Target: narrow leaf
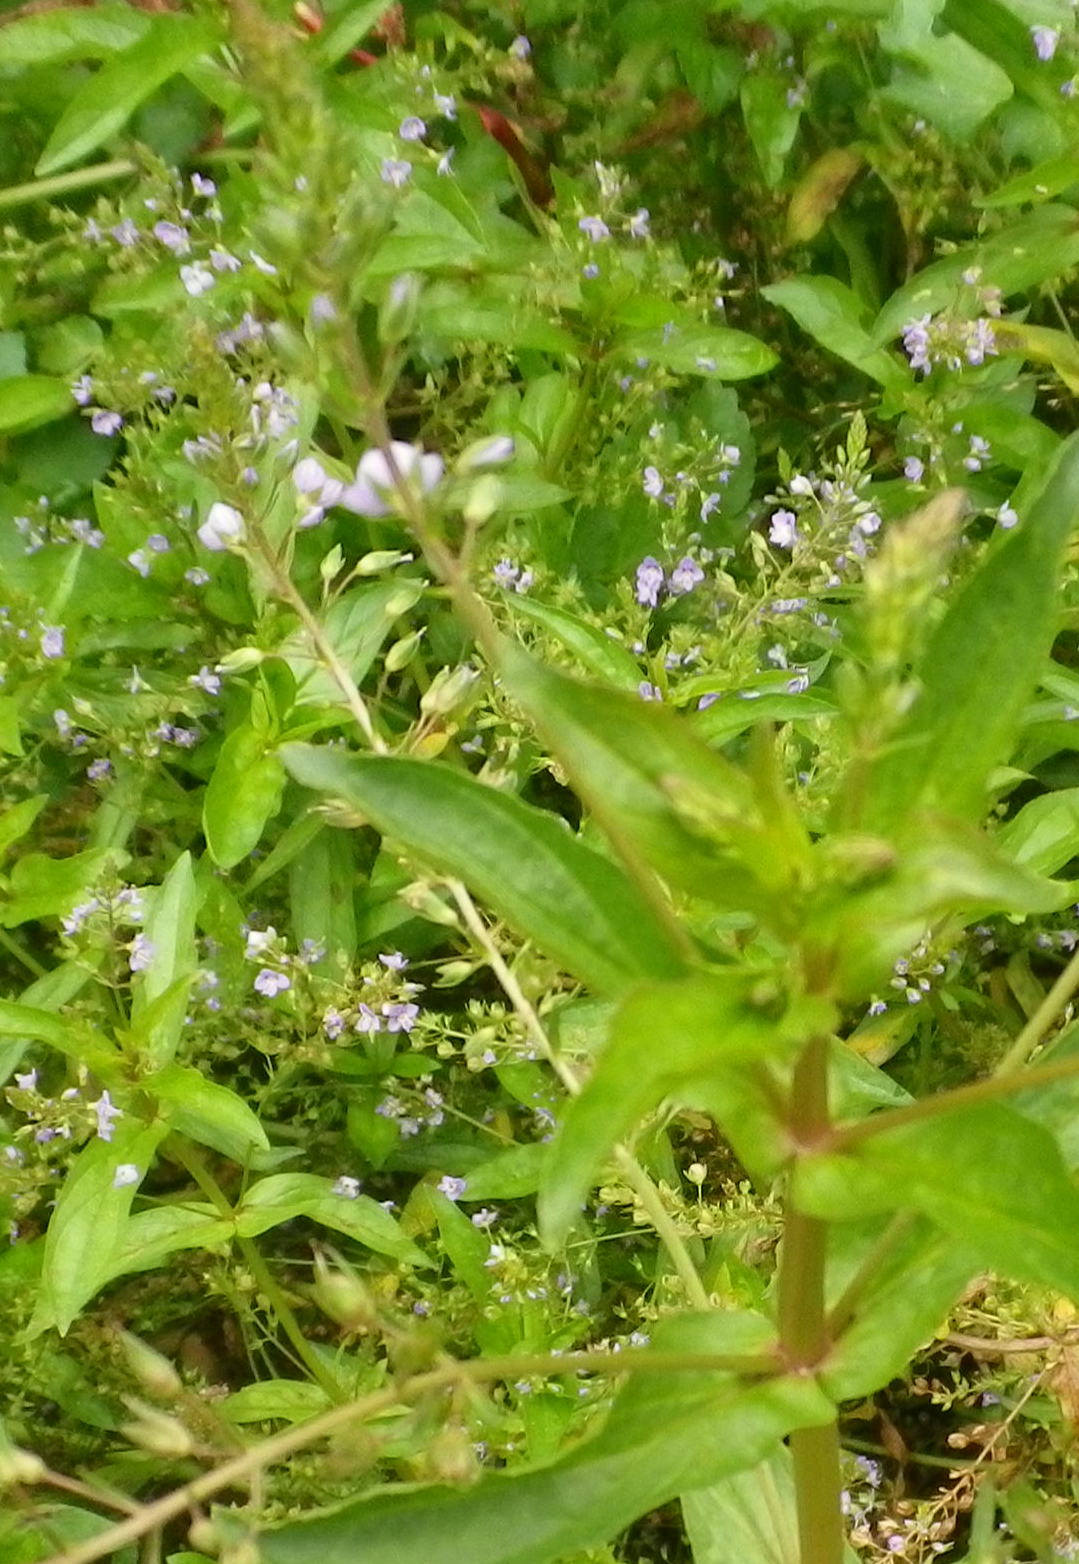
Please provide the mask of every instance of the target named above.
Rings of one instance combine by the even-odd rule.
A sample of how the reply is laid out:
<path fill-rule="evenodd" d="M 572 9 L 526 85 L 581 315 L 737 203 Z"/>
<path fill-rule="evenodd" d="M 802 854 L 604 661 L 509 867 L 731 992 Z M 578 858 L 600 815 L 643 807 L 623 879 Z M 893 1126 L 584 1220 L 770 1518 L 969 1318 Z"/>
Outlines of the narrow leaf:
<path fill-rule="evenodd" d="M 235 1213 L 236 1229 L 243 1236 L 254 1236 L 299 1216 L 306 1216 L 322 1225 L 346 1234 L 368 1248 L 408 1264 L 427 1265 L 427 1257 L 404 1234 L 396 1221 L 379 1203 L 364 1195 L 354 1198 L 335 1193 L 332 1181 L 313 1174 L 290 1173 L 270 1175 L 251 1186 Z"/>
<path fill-rule="evenodd" d="M 211 48 L 216 40 L 216 31 L 207 21 L 177 14 L 157 14 L 144 35 L 113 58 L 72 97 L 48 141 L 34 172 L 40 177 L 54 174 L 79 161 L 119 132 L 140 104 L 186 65 Z"/>
<path fill-rule="evenodd" d="M 439 871 L 461 878 L 499 915 L 586 982 L 600 990 L 617 992 L 643 977 L 676 977 L 681 964 L 656 916 L 616 866 L 580 842 L 553 817 L 445 767 L 410 760 L 354 758 L 337 750 L 294 744 L 283 746 L 282 757 L 289 771 L 302 784 L 344 802 Z"/>

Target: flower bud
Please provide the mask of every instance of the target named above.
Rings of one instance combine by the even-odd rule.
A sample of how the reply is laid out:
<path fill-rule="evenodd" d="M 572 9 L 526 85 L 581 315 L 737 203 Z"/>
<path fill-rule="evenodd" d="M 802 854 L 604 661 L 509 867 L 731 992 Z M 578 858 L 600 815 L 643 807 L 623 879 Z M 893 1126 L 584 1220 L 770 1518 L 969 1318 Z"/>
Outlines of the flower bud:
<path fill-rule="evenodd" d="M 329 1251 L 337 1265 L 332 1267 L 322 1249 L 316 1249 L 314 1257 L 315 1279 L 311 1295 L 329 1317 L 348 1331 L 356 1333 L 369 1331 L 377 1325 L 377 1311 L 369 1290 L 362 1280 L 335 1251 Z"/>
<path fill-rule="evenodd" d="M 121 1330 L 119 1334 L 119 1340 L 129 1367 L 142 1388 L 148 1393 L 163 1400 L 173 1400 L 181 1393 L 183 1386 L 179 1375 L 173 1366 L 165 1357 L 134 1334 Z"/>
<path fill-rule="evenodd" d="M 228 673 L 245 672 L 259 665 L 264 661 L 267 654 L 257 648 L 250 646 L 238 648 L 227 654 L 221 661 L 216 664 L 216 671 Z"/>
<path fill-rule="evenodd" d="M 463 475 L 483 467 L 502 464 L 511 460 L 515 453 L 515 441 L 508 435 L 491 435 L 476 441 L 467 446 L 458 458 L 455 466 L 458 473 Z"/>
<path fill-rule="evenodd" d="M 418 649 L 425 632 L 421 629 L 395 642 L 387 651 L 384 661 L 384 669 L 390 673 L 399 671 L 408 665 Z"/>
<path fill-rule="evenodd" d="M 447 1425 L 434 1435 L 426 1450 L 426 1463 L 431 1475 L 445 1482 L 463 1484 L 475 1481 L 480 1476 L 480 1467 L 472 1441 L 467 1431 L 458 1425 Z"/>
<path fill-rule="evenodd" d="M 421 697 L 420 706 L 424 716 L 461 717 L 470 709 L 478 697 L 479 672 L 465 664 L 455 669 L 440 669 L 428 689 Z"/>
<path fill-rule="evenodd" d="M 193 1445 L 190 1433 L 178 1419 L 132 1397 L 124 1397 L 125 1404 L 135 1415 L 135 1420 L 121 1425 L 120 1431 L 133 1443 L 155 1455 L 165 1458 L 182 1458 L 192 1453 Z"/>
<path fill-rule="evenodd" d="M 11 1443 L 0 1427 L 0 1488 L 34 1484 L 41 1480 L 46 1471 L 46 1466 L 43 1460 L 35 1454 Z"/>
<path fill-rule="evenodd" d="M 493 516 L 502 504 L 505 490 L 502 481 L 493 474 L 485 474 L 472 485 L 462 508 L 463 515 L 468 525 L 481 526 Z"/>
<path fill-rule="evenodd" d="M 386 298 L 379 311 L 378 322 L 378 337 L 384 345 L 396 345 L 407 339 L 413 329 L 422 287 L 421 280 L 415 273 L 403 273 L 391 281 Z"/>
<path fill-rule="evenodd" d="M 456 928 L 460 925 L 457 913 L 426 881 L 419 881 L 407 886 L 398 893 L 398 899 L 418 915 L 430 922 L 448 927 Z"/>
<path fill-rule="evenodd" d="M 354 573 L 358 576 L 374 576 L 401 563 L 412 561 L 413 555 L 394 550 L 377 550 L 364 555 L 357 563 Z"/>

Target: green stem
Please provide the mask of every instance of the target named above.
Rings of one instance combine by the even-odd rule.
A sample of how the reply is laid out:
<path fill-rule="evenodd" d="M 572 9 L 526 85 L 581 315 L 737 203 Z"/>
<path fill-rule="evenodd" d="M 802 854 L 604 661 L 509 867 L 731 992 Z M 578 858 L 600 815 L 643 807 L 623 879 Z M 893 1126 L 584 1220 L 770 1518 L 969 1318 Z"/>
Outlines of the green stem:
<path fill-rule="evenodd" d="M 777 1287 L 780 1356 L 790 1371 L 811 1375 L 824 1358 L 830 1342 L 825 1302 L 826 1223 L 799 1210 L 788 1195 Z M 841 1479 L 837 1422 L 820 1427 L 795 1430 L 791 1435 L 800 1548 L 800 1564 L 843 1564 L 844 1532 L 840 1501 Z M 829 1038 L 821 1036 L 809 1041 L 794 1070 L 788 1109 L 787 1128 L 798 1157 L 816 1149 L 829 1132 L 828 1079 Z"/>
<path fill-rule="evenodd" d="M 126 177 L 137 172 L 137 165 L 129 159 L 119 159 L 0 189 L 0 211 L 41 200 L 45 200 Z"/>
<path fill-rule="evenodd" d="M 262 1442 L 143 1507 L 136 1514 L 86 1541 L 69 1546 L 43 1564 L 92 1564 L 198 1506 L 214 1494 L 249 1481 L 256 1475 L 350 1424 L 363 1422 L 395 1407 L 462 1385 L 545 1375 L 559 1376 L 583 1370 L 614 1376 L 643 1372 L 656 1374 L 726 1372 L 758 1377 L 777 1372 L 778 1365 L 773 1358 L 661 1352 L 649 1348 L 618 1353 L 591 1351 L 556 1354 L 514 1354 L 503 1357 L 449 1363 L 331 1409 Z"/>
<path fill-rule="evenodd" d="M 1012 1069 L 1008 1074 L 1000 1074 L 894 1109 L 874 1114 L 854 1124 L 832 1130 L 826 1148 L 831 1152 L 845 1152 L 878 1135 L 899 1127 L 956 1112 L 983 1102 L 998 1100 L 1017 1091 L 1032 1089 L 1079 1075 L 1079 1054 L 1033 1069 Z"/>
<path fill-rule="evenodd" d="M 1003 1077 L 1026 1063 L 1034 1049 L 1042 1040 L 1049 1028 L 1062 1012 L 1079 985 L 1079 949 L 1077 949 L 1039 1006 L 1018 1035 L 998 1066 L 996 1074 Z"/>
<path fill-rule="evenodd" d="M 38 978 L 46 976 L 47 969 L 22 947 L 20 943 L 5 930 L 0 930 L 0 945 L 4 948 L 23 965 Z"/>
<path fill-rule="evenodd" d="M 292 1308 L 253 1240 L 237 1234 L 236 1242 L 253 1277 L 264 1296 L 269 1307 L 305 1367 L 315 1381 L 335 1403 L 341 1402 L 341 1385 L 327 1369 L 304 1335 Z M 193 1146 L 176 1136 L 170 1148 L 206 1196 L 224 1217 L 231 1219 L 235 1213 L 227 1197 Z"/>

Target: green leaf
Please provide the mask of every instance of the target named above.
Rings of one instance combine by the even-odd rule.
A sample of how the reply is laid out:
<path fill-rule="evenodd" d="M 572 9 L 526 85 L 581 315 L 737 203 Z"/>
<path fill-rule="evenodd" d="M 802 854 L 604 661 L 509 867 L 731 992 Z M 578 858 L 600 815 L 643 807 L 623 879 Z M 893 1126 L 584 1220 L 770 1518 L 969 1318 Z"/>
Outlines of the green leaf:
<path fill-rule="evenodd" d="M 396 1221 L 380 1204 L 364 1195 L 352 1198 L 334 1193 L 332 1180 L 312 1174 L 292 1173 L 271 1175 L 251 1185 L 235 1212 L 236 1231 L 242 1236 L 251 1237 L 299 1216 L 305 1216 L 324 1226 L 346 1234 L 373 1251 L 410 1265 L 428 1265 L 427 1257 L 404 1234 Z"/>
<path fill-rule="evenodd" d="M 144 34 L 104 66 L 73 95 L 54 129 L 34 170 L 38 177 L 54 174 L 76 163 L 117 134 L 142 102 L 193 60 L 213 47 L 218 33 L 207 21 L 178 14 L 155 14 Z"/>
<path fill-rule="evenodd" d="M 713 744 L 723 745 L 736 736 L 747 731 L 762 722 L 783 723 L 834 717 L 838 709 L 830 697 L 805 692 L 800 694 L 764 693 L 754 699 L 748 699 L 743 692 L 729 692 L 725 698 L 690 716 L 692 731 L 701 739 Z"/>
<path fill-rule="evenodd" d="M 713 1076 L 740 1075 L 742 1066 L 766 1060 L 782 1064 L 810 1034 L 830 1028 L 833 1019 L 826 1005 L 805 1001 L 778 1018 L 752 1005 L 751 997 L 759 981 L 749 975 L 706 973 L 675 984 L 653 986 L 629 996 L 614 1019 L 609 1038 L 582 1093 L 568 1103 L 552 1155 L 546 1160 L 538 1205 L 541 1227 L 549 1245 L 559 1242 L 575 1220 L 590 1184 L 613 1145 L 634 1128 L 664 1097 Z"/>
<path fill-rule="evenodd" d="M 755 150 L 766 185 L 771 189 L 777 188 L 783 177 L 786 160 L 797 134 L 801 113 L 801 108 L 789 100 L 788 93 L 794 84 L 792 78 L 787 74 L 760 66 L 743 78 L 740 91 L 742 109 L 747 132 Z"/>
<path fill-rule="evenodd" d="M 871 830 L 892 824 L 918 808 L 977 818 L 983 811 L 987 781 L 994 767 L 1006 759 L 1024 708 L 1044 668 L 1056 630 L 1058 576 L 1063 549 L 1079 506 L 1079 435 L 1072 435 L 1061 447 L 1043 487 L 1022 524 L 1001 543 L 991 547 L 982 563 L 959 590 L 928 644 L 916 672 L 919 694 L 872 778 L 866 825 Z"/>
<path fill-rule="evenodd" d="M 778 362 L 778 355 L 758 338 L 732 328 L 691 324 L 684 326 L 676 324 L 671 333 L 663 326 L 621 333 L 611 347 L 611 354 L 619 359 L 634 361 L 643 358 L 675 372 L 692 375 L 715 376 L 722 380 L 738 380 L 768 373 Z"/>
<path fill-rule="evenodd" d="M 821 1376 L 821 1387 L 838 1402 L 869 1395 L 906 1370 L 911 1357 L 940 1327 L 952 1305 L 982 1266 L 958 1230 L 943 1230 L 927 1218 L 911 1214 L 895 1229 L 892 1242 L 881 1252 L 882 1224 L 879 1215 L 857 1224 L 835 1223 L 830 1230 L 828 1256 L 829 1308 L 838 1303 L 845 1287 L 871 1262 L 871 1274 L 859 1288 L 853 1312 L 834 1345 Z"/>
<path fill-rule="evenodd" d="M 1015 861 L 1040 874 L 1054 874 L 1079 854 L 1079 787 L 1047 794 L 1031 800 L 997 832 L 994 840 L 1002 852 Z"/>
<path fill-rule="evenodd" d="M 994 208 L 1025 204 L 1034 204 L 1052 198 L 1079 183 L 1079 157 L 1073 154 L 1065 154 L 1047 160 L 1027 171 L 1008 180 L 987 196 L 972 195 L 975 205 Z"/>
<path fill-rule="evenodd" d="M 793 1428 L 824 1423 L 835 1414 L 810 1377 L 773 1379 L 749 1386 L 726 1374 L 696 1371 L 635 1376 L 619 1394 L 604 1429 L 548 1466 L 519 1475 L 489 1474 L 467 1491 L 437 1488 L 379 1494 L 309 1521 L 298 1522 L 259 1536 L 259 1549 L 268 1564 L 400 1564 L 404 1538 L 410 1558 L 440 1564 L 549 1564 L 574 1550 L 601 1546 L 638 1517 L 683 1492 L 756 1465 Z M 657 1350 L 715 1353 L 760 1351 L 768 1347 L 772 1326 L 756 1316 L 718 1312 L 659 1321 L 652 1338 Z"/>
<path fill-rule="evenodd" d="M 384 0 L 366 0 L 366 3 L 349 6 L 347 10 L 337 15 L 331 25 L 327 25 L 311 46 L 320 64 L 326 66 L 333 65 L 361 42 L 385 13 Z"/>
<path fill-rule="evenodd" d="M 393 579 L 358 588 L 335 601 L 323 617 L 322 628 L 333 649 L 356 683 L 361 683 L 397 619 L 417 602 L 426 586 L 418 580 Z M 344 697 L 336 681 L 313 651 L 305 633 L 299 629 L 285 641 L 279 652 L 293 672 L 297 685 L 296 704 L 342 705 Z"/>
<path fill-rule="evenodd" d="M 195 914 L 199 900 L 189 851 L 180 854 L 160 886 L 145 892 L 148 908 L 143 930 L 154 951 L 149 966 L 133 978 L 132 1024 L 151 1062 L 160 1066 L 170 1059 L 181 1037 L 187 1008 L 188 988 L 197 970 L 197 951 L 195 941 Z"/>
<path fill-rule="evenodd" d="M 44 854 L 30 853 L 19 859 L 12 870 L 9 883 L 10 898 L 0 912 L 0 927 L 11 928 L 28 921 L 53 917 L 68 913 L 96 880 L 105 867 L 116 856 L 110 849 L 92 849 L 61 859 L 53 859 Z"/>
<path fill-rule="evenodd" d="M 231 1422 L 241 1424 L 269 1421 L 301 1422 L 328 1409 L 330 1404 L 326 1391 L 318 1384 L 302 1380 L 271 1379 L 249 1384 L 217 1403 L 217 1409 Z"/>
<path fill-rule="evenodd" d="M 0 381 L 0 433 L 10 434 L 23 433 L 66 416 L 72 412 L 73 404 L 69 382 L 38 374 L 13 376 Z"/>
<path fill-rule="evenodd" d="M 890 84 L 884 89 L 884 97 L 930 122 L 957 142 L 972 137 L 984 120 L 1011 97 L 1014 89 L 1007 73 L 961 37 L 951 33 L 940 36 L 936 26 L 942 0 L 898 0 L 891 19 L 878 25 L 878 35 L 882 48 L 898 58 Z"/>
<path fill-rule="evenodd" d="M 821 345 L 889 390 L 902 391 L 913 383 L 911 373 L 895 356 L 877 345 L 869 331 L 868 312 L 850 288 L 829 275 L 801 275 L 764 287 L 760 292 L 772 303 L 787 311 L 801 327 Z"/>
<path fill-rule="evenodd" d="M 641 670 L 635 658 L 622 644 L 599 628 L 562 609 L 538 599 L 508 591 L 504 596 L 504 603 L 514 616 L 531 622 L 546 630 L 573 654 L 589 673 L 622 689 L 636 691 L 642 679 Z"/>
<path fill-rule="evenodd" d="M 91 8 L 65 8 L 19 17 L 5 25 L 3 54 L 4 66 L 56 64 L 75 59 L 103 57 L 125 48 L 144 35 L 149 24 L 144 15 L 123 5 L 105 4 Z"/>
<path fill-rule="evenodd" d="M 512 1146 L 481 1162 L 468 1170 L 463 1198 L 470 1201 L 516 1198 L 534 1193 L 539 1187 L 543 1167 L 550 1154 L 547 1145 L 537 1142 Z"/>
<path fill-rule="evenodd" d="M 254 1149 L 268 1149 L 269 1142 L 257 1117 L 248 1105 L 233 1091 L 207 1078 L 197 1068 L 171 1063 L 140 1083 L 143 1089 L 155 1095 L 164 1107 L 171 1127 L 199 1143 L 207 1145 L 242 1165 Z"/>
<path fill-rule="evenodd" d="M 48 794 L 39 794 L 24 799 L 8 808 L 0 816 L 0 855 L 6 852 L 8 848 L 18 841 L 29 831 L 41 810 L 48 801 Z"/>
<path fill-rule="evenodd" d="M 203 807 L 203 828 L 210 853 L 220 868 L 229 869 L 248 858 L 260 840 L 268 822 L 280 808 L 286 773 L 279 759 L 269 746 L 269 736 L 245 722 L 228 734 L 222 746 L 205 792 Z"/>
<path fill-rule="evenodd" d="M 805 1159 L 796 1169 L 791 1197 L 809 1213 L 836 1220 L 899 1207 L 920 1211 L 951 1235 L 960 1235 L 963 1248 L 980 1265 L 1019 1280 L 1046 1286 L 1079 1301 L 1079 1251 L 1073 1237 L 1079 1229 L 1079 1195 L 1052 1134 L 1009 1107 L 986 1103 L 880 1133 L 861 1144 L 854 1156 Z"/>
<path fill-rule="evenodd" d="M 78 1313 L 108 1278 L 115 1255 L 122 1242 L 137 1182 L 114 1187 L 118 1167 L 133 1164 L 143 1177 L 168 1126 L 161 1124 L 145 1125 L 127 1117 L 114 1125 L 111 1143 L 95 1138 L 79 1153 L 66 1175 L 46 1233 L 40 1293 L 28 1331 L 34 1336 L 51 1327 L 65 1334 Z"/>
<path fill-rule="evenodd" d="M 788 1448 L 781 1446 L 750 1472 L 737 1473 L 681 1496 L 681 1511 L 695 1564 L 788 1564 L 800 1554 L 792 1459 Z"/>
<path fill-rule="evenodd" d="M 0 753 L 22 757 L 25 752 L 21 735 L 21 705 L 11 696 L 0 696 Z"/>
<path fill-rule="evenodd" d="M 642 856 L 669 884 L 714 901 L 750 905 L 759 891 L 751 874 L 695 823 L 691 809 L 700 806 L 718 821 L 743 858 L 763 861 L 764 850 L 754 823 L 756 812 L 746 779 L 695 737 L 690 724 L 667 709 L 616 690 L 571 679 L 517 649 L 504 646 L 500 659 L 505 687 L 519 703 L 569 773 L 575 787 L 620 851 Z"/>
<path fill-rule="evenodd" d="M 185 1249 L 219 1249 L 236 1238 L 236 1228 L 232 1221 L 217 1214 L 213 1207 L 201 1205 L 165 1205 L 152 1207 L 130 1216 L 101 1279 L 100 1286 L 119 1276 L 158 1268 L 169 1255 Z"/>
<path fill-rule="evenodd" d="M 47 1042 L 92 1069 L 99 1070 L 112 1062 L 116 1047 L 99 1032 L 89 1033 L 85 1026 L 57 1016 L 55 1012 L 72 1000 L 97 975 L 95 962 L 84 957 L 60 965 L 36 980 L 24 991 L 18 1002 L 0 1001 L 0 1039 L 8 1039 L 0 1043 L 0 1083 L 6 1081 L 18 1066 L 30 1040 L 35 1039 Z"/>
<path fill-rule="evenodd" d="M 885 303 L 873 327 L 872 338 L 880 344 L 894 337 L 911 321 L 927 313 L 934 314 L 952 303 L 963 287 L 962 274 L 972 268 L 980 268 L 985 280 L 1000 288 L 1006 299 L 1068 270 L 1079 263 L 1079 212 L 1070 206 L 1049 204 L 1025 216 L 1008 228 L 961 247 L 919 272 Z"/>
<path fill-rule="evenodd" d="M 295 857 L 290 867 L 289 892 L 293 936 L 299 947 L 309 940 L 322 947 L 332 970 L 340 971 L 348 966 L 356 952 L 357 934 L 354 894 L 358 875 L 353 840 L 347 833 L 325 827 Z"/>
<path fill-rule="evenodd" d="M 1073 1077 L 1042 1085 L 1034 1085 L 1024 1090 L 1017 1090 L 1010 1103 L 1014 1109 L 1049 1130 L 1053 1135 L 1069 1169 L 1079 1169 L 1079 1074 Z M 1079 1023 L 1066 1028 L 1038 1058 L 1038 1065 L 1046 1065 L 1079 1057 Z"/>
<path fill-rule="evenodd" d="M 293 744 L 284 746 L 281 756 L 290 772 L 301 784 L 344 802 L 440 872 L 462 878 L 499 915 L 586 982 L 600 990 L 617 992 L 643 977 L 673 977 L 680 971 L 680 960 L 656 916 L 616 866 L 580 842 L 557 819 L 444 766 L 408 760 L 352 757 L 337 750 Z"/>

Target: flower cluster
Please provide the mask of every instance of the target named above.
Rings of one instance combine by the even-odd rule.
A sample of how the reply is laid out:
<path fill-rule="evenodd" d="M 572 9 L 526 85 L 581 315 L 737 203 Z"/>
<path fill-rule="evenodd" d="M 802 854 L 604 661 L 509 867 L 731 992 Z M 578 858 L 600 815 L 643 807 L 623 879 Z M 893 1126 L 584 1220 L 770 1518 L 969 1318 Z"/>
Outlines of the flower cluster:
<path fill-rule="evenodd" d="M 973 320 L 961 319 L 944 315 L 936 317 L 927 314 L 907 324 L 902 333 L 903 345 L 913 369 L 927 375 L 938 364 L 954 371 L 960 370 L 964 364 L 979 366 L 999 351 L 992 321 L 983 317 Z"/>

